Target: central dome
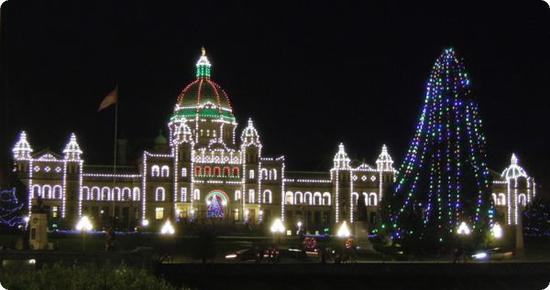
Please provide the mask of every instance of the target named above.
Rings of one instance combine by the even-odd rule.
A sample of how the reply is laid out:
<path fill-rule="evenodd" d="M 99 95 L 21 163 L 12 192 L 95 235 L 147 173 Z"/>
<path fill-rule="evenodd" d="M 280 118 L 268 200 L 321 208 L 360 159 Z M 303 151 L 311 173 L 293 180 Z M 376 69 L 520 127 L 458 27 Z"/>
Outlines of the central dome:
<path fill-rule="evenodd" d="M 233 123 L 236 121 L 234 117 L 229 99 L 225 91 L 216 83 L 210 79 L 210 73 L 211 65 L 206 56 L 204 48 L 203 47 L 201 56 L 196 65 L 196 73 L 197 79 L 185 87 L 179 95 L 177 101 L 174 112 L 171 119 L 193 119 L 198 118 L 218 119 Z"/>

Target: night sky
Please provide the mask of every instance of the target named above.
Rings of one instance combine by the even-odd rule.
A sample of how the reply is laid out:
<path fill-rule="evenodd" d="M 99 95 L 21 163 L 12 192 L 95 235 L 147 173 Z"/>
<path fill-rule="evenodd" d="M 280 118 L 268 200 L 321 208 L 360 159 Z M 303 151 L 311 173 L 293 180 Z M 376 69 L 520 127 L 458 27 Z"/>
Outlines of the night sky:
<path fill-rule="evenodd" d="M 161 1 L 34 1 L 10 0 L 2 6 L 2 113 L 1 154 L 4 167 L 8 167 L 13 143 L 19 130 L 26 129 L 35 152 L 46 147 L 60 153 L 72 130 L 76 132 L 87 163 L 112 163 L 113 129 L 113 108 L 98 113 L 97 108 L 103 97 L 118 83 L 119 89 L 119 131 L 138 150 L 144 149 L 166 124 L 181 89 L 194 78 L 194 65 L 204 44 L 213 67 L 213 77 L 228 93 L 241 129 L 249 117 L 253 118 L 261 135 L 265 155 L 285 155 L 289 170 L 329 170 L 338 142 L 344 142 L 351 158 L 373 164 L 382 144 L 386 143 L 396 163 L 401 163 L 418 119 L 431 66 L 443 49 L 453 46 L 463 58 L 473 84 L 474 97 L 479 103 L 487 137 L 490 168 L 500 171 L 509 163 L 511 152 L 517 153 L 521 164 L 544 185 L 550 184 L 550 146 L 548 114 L 550 110 L 550 8 L 541 0 L 501 1 L 485 6 L 446 1 L 421 4 L 416 1 L 378 1 L 334 2 L 312 1 L 275 2 L 183 1 L 178 5 Z"/>

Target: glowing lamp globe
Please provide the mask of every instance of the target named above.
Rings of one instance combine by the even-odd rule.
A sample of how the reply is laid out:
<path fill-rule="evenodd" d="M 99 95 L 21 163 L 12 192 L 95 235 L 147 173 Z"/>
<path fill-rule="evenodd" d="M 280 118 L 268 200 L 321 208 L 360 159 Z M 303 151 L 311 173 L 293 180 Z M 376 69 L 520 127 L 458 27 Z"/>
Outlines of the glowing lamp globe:
<path fill-rule="evenodd" d="M 469 227 L 465 222 L 461 222 L 457 230 L 457 234 L 462 235 L 470 235 L 471 231 Z"/>
<path fill-rule="evenodd" d="M 82 216 L 78 222 L 77 221 L 76 227 L 75 227 L 77 231 L 85 232 L 89 232 L 93 230 L 93 226 L 90 220 L 87 216 Z"/>
<path fill-rule="evenodd" d="M 495 239 L 499 239 L 502 238 L 503 234 L 503 230 L 501 226 L 497 223 L 495 223 L 491 229 L 491 233 L 492 235 Z"/>
<path fill-rule="evenodd" d="M 280 218 L 276 218 L 278 219 L 275 219 L 270 229 L 272 233 L 281 233 L 281 234 L 285 233 L 285 228 Z"/>
<path fill-rule="evenodd" d="M 149 224 L 149 220 L 147 219 L 143 219 L 141 222 L 141 224 L 143 227 L 147 227 Z"/>
<path fill-rule="evenodd" d="M 344 221 L 340 226 L 337 232 L 337 237 L 342 238 L 347 238 L 351 236 L 351 233 L 346 221 Z"/>
<path fill-rule="evenodd" d="M 161 235 L 173 235 L 175 234 L 175 230 L 173 226 L 169 220 L 167 220 L 163 225 L 160 232 Z"/>

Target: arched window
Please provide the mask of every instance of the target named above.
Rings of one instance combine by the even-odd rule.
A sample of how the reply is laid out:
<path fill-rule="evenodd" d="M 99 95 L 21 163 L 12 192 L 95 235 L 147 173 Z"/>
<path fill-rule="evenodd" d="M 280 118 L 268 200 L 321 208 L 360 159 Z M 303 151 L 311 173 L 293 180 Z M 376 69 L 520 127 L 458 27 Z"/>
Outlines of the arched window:
<path fill-rule="evenodd" d="M 195 189 L 194 192 L 194 200 L 199 200 L 200 198 L 200 191 L 199 189 Z"/>
<path fill-rule="evenodd" d="M 133 190 L 133 194 L 131 195 L 133 195 L 132 199 L 135 201 L 139 201 L 140 199 L 140 189 L 138 187 L 134 187 Z"/>
<path fill-rule="evenodd" d="M 206 176 L 210 176 L 211 174 L 211 168 L 209 166 L 205 166 L 204 169 L 204 175 Z"/>
<path fill-rule="evenodd" d="M 300 192 L 295 192 L 295 196 L 294 200 L 295 204 L 301 204 L 303 201 L 303 194 Z"/>
<path fill-rule="evenodd" d="M 165 189 L 162 187 L 157 187 L 155 191 L 155 201 L 165 201 Z"/>
<path fill-rule="evenodd" d="M 358 202 L 359 196 L 357 192 L 352 192 L 351 195 L 352 202 L 353 206 L 357 206 Z"/>
<path fill-rule="evenodd" d="M 313 204 L 312 196 L 311 192 L 305 192 L 304 195 L 304 203 L 307 204 L 311 204 L 309 205 Z"/>
<path fill-rule="evenodd" d="M 91 192 L 91 196 L 90 200 L 102 200 L 101 196 L 100 189 L 99 187 L 92 187 Z"/>
<path fill-rule="evenodd" d="M 41 197 L 41 187 L 38 185 L 33 185 L 32 188 L 32 198 L 36 198 Z"/>
<path fill-rule="evenodd" d="M 322 205 L 322 196 L 320 192 L 315 192 L 313 195 L 313 204 L 316 205 Z"/>
<path fill-rule="evenodd" d="M 504 206 L 506 205 L 506 195 L 503 193 L 499 193 L 498 198 L 498 203 L 496 204 Z"/>
<path fill-rule="evenodd" d="M 224 175 L 225 177 L 229 177 L 230 175 L 230 168 L 228 167 L 224 167 Z"/>
<path fill-rule="evenodd" d="M 285 202 L 286 204 L 290 204 L 290 205 L 294 204 L 294 196 L 292 192 L 291 191 L 287 191 L 286 194 L 285 198 Z"/>
<path fill-rule="evenodd" d="M 269 179 L 273 180 L 277 180 L 277 170 L 275 169 L 271 169 L 269 173 Z"/>
<path fill-rule="evenodd" d="M 492 193 L 492 197 L 495 205 L 499 205 L 498 204 L 497 194 L 496 193 Z"/>
<path fill-rule="evenodd" d="M 151 176 L 154 177 L 158 177 L 160 174 L 160 167 L 157 165 L 153 165 L 151 168 Z"/>
<path fill-rule="evenodd" d="M 114 187 L 112 190 L 112 197 L 114 200 L 121 201 L 122 199 L 121 195 L 121 191 L 119 187 Z"/>
<path fill-rule="evenodd" d="M 330 206 L 331 204 L 331 197 L 329 192 L 325 192 L 324 194 L 323 192 L 323 205 L 327 205 Z"/>
<path fill-rule="evenodd" d="M 221 168 L 219 167 L 214 167 L 214 176 L 219 177 L 221 174 Z"/>
<path fill-rule="evenodd" d="M 202 172 L 201 173 L 201 168 L 202 167 L 199 166 L 195 167 L 195 176 L 200 176 Z"/>
<path fill-rule="evenodd" d="M 376 193 L 370 193 L 369 198 L 369 205 L 372 206 L 377 206 L 377 204 L 378 202 Z"/>
<path fill-rule="evenodd" d="M 518 204 L 522 206 L 526 206 L 527 205 L 526 202 L 527 198 L 526 200 L 526 195 L 524 193 L 520 193 L 518 196 Z"/>
<path fill-rule="evenodd" d="M 239 175 L 239 169 L 238 167 L 234 167 L 233 170 L 233 176 L 238 177 Z"/>
<path fill-rule="evenodd" d="M 46 199 L 50 199 L 52 198 L 51 195 L 51 186 L 49 185 L 43 185 L 42 190 L 42 198 Z"/>
<path fill-rule="evenodd" d="M 62 199 L 62 187 L 59 185 L 55 185 L 53 188 L 53 194 L 52 198 L 55 199 Z"/>
<path fill-rule="evenodd" d="M 260 171 L 260 176 L 261 176 L 263 180 L 267 180 L 268 176 L 267 175 L 267 169 L 263 168 Z"/>
<path fill-rule="evenodd" d="M 161 169 L 161 177 L 169 177 L 169 167 L 167 165 L 163 165 Z"/>
<path fill-rule="evenodd" d="M 265 190 L 263 193 L 263 203 L 267 203 L 271 204 L 272 202 L 272 192 L 269 190 Z"/>
<path fill-rule="evenodd" d="M 181 170 L 181 175 L 182 177 L 186 177 L 187 175 L 187 170 L 184 166 Z"/>
<path fill-rule="evenodd" d="M 82 193 L 81 200 L 90 200 L 90 190 L 88 186 L 83 186 L 82 189 Z"/>
<path fill-rule="evenodd" d="M 122 190 L 122 196 L 121 200 L 124 201 L 131 200 L 132 198 L 131 189 L 127 187 L 124 187 Z"/>
<path fill-rule="evenodd" d="M 111 198 L 110 189 L 107 187 L 103 187 L 101 190 L 101 198 L 99 199 L 104 200 L 111 200 Z"/>

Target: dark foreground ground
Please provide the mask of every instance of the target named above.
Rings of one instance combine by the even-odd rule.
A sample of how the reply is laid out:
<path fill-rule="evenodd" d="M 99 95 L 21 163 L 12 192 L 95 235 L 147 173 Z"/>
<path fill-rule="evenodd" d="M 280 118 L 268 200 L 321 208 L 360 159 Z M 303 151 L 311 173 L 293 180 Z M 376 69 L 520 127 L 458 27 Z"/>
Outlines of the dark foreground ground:
<path fill-rule="evenodd" d="M 259 265 L 251 264 L 165 264 L 157 267 L 158 274 L 174 285 L 180 285 L 184 282 L 187 287 L 205 289 L 368 289 L 545 289 L 550 281 L 550 263 L 496 263 L 474 264 L 426 263 L 370 263 L 368 264 L 330 264 L 326 265 L 316 264 L 281 264 L 277 265 L 263 264 Z"/>

